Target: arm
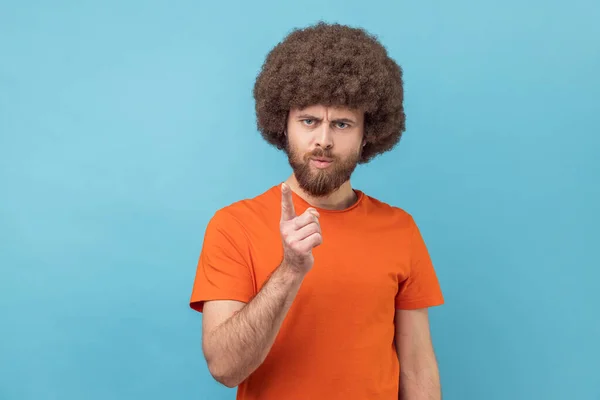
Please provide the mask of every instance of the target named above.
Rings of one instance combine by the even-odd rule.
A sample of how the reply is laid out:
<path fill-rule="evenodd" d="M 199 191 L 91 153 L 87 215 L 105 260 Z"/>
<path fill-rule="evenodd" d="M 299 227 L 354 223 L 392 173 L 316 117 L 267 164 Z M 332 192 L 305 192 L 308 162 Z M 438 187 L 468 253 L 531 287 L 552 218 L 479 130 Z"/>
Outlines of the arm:
<path fill-rule="evenodd" d="M 397 310 L 395 324 L 396 329 L 395 338 L 396 347 L 400 364 L 400 383 L 399 400 L 441 400 L 441 393 L 439 371 L 433 348 L 430 332 L 427 308 L 414 310 Z"/>
<path fill-rule="evenodd" d="M 283 321 L 299 289 L 304 275 L 283 263 L 272 275 L 255 297 L 247 304 L 235 301 L 207 301 L 204 307 L 203 328 L 203 350 L 210 372 L 217 381 L 228 387 L 235 387 L 248 377 L 265 359 L 272 346 Z"/>
<path fill-rule="evenodd" d="M 304 277 L 313 266 L 314 260 L 312 249 L 322 243 L 320 225 L 318 221 L 319 213 L 313 208 L 308 208 L 301 216 L 296 216 L 289 186 L 282 184 L 282 203 L 280 229 L 283 247 L 283 261 L 263 286 L 255 297 L 244 306 L 238 302 L 207 302 L 204 307 L 203 330 L 203 350 L 211 373 L 216 380 L 229 387 L 236 387 L 262 364 L 271 348 L 283 321 L 296 296 Z"/>

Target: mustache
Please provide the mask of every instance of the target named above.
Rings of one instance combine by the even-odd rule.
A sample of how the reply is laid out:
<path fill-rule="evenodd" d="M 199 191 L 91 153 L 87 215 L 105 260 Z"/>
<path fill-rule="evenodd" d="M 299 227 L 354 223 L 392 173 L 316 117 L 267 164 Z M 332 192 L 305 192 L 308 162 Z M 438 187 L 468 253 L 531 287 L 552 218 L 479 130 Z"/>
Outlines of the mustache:
<path fill-rule="evenodd" d="M 321 148 L 317 148 L 311 152 L 306 154 L 304 158 L 307 159 L 312 157 L 319 158 L 324 158 L 337 159 L 330 150 L 325 150 Z"/>

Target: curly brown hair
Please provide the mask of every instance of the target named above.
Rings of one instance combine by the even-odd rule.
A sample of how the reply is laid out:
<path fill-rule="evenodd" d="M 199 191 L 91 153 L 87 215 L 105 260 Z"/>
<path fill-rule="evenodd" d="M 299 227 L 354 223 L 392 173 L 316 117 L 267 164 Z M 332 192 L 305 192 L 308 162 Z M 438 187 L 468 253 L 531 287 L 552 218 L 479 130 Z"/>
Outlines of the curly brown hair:
<path fill-rule="evenodd" d="M 303 29 L 295 29 L 281 42 L 274 47 L 267 56 L 255 83 L 253 91 L 258 129 L 265 140 L 280 150 L 285 150 L 287 142 L 285 130 L 289 110 L 293 108 L 304 108 L 311 105 L 340 106 L 365 110 L 365 143 L 359 163 L 366 163 L 376 156 L 390 150 L 398 143 L 405 128 L 405 115 L 403 105 L 403 83 L 401 67 L 389 57 L 386 50 L 376 37 L 363 29 L 337 24 L 328 24 L 322 21 Z"/>

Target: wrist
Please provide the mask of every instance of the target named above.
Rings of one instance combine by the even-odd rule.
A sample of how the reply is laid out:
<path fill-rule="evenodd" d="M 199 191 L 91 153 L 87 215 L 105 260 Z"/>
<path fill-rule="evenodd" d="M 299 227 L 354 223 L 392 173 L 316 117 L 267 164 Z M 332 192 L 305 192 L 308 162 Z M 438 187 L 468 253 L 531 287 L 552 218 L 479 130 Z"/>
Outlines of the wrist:
<path fill-rule="evenodd" d="M 283 276 L 288 279 L 294 281 L 302 281 L 306 274 L 306 270 L 300 267 L 298 267 L 284 260 L 281 264 L 279 268 Z"/>

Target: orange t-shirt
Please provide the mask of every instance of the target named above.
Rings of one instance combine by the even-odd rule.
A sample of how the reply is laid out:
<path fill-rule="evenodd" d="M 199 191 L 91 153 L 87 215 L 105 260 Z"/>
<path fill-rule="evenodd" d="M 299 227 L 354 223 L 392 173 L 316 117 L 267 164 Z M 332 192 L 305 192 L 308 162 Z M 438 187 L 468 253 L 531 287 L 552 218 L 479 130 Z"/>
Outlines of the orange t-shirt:
<path fill-rule="evenodd" d="M 314 265 L 306 276 L 265 361 L 238 387 L 237 398 L 245 400 L 281 400 L 310 399 L 345 400 L 360 399 L 397 400 L 399 391 L 399 364 L 394 341 L 395 333 L 394 318 L 396 309 L 414 309 L 440 305 L 444 301 L 437 278 L 424 242 L 412 217 L 402 209 L 385 204 L 357 190 L 358 201 L 345 210 L 319 210 L 323 244 L 313 249 Z M 283 253 L 279 229 L 281 206 L 281 187 L 277 185 L 256 197 L 239 201 L 217 211 L 207 226 L 190 302 L 192 308 L 201 312 L 203 301 L 221 299 L 249 302 L 282 261 Z M 292 191 L 296 215 L 303 213 L 310 205 Z"/>

